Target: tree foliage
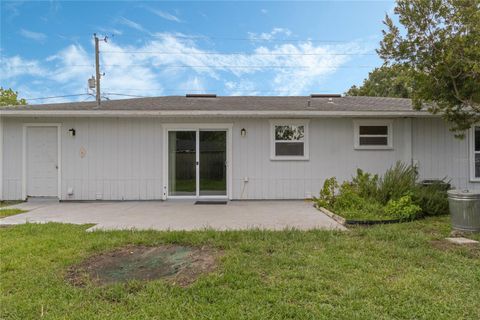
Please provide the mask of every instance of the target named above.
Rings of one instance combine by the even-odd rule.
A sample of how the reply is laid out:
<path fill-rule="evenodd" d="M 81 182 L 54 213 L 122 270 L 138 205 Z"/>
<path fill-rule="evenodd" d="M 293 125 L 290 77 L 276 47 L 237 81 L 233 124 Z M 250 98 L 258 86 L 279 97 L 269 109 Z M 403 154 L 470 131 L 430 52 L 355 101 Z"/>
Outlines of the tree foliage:
<path fill-rule="evenodd" d="M 418 109 L 425 105 L 431 113 L 441 113 L 445 119 L 453 124 L 453 129 L 460 135 L 467 129 L 480 120 L 480 0 L 398 0 L 394 12 L 398 15 L 400 23 L 404 30 L 395 25 L 392 19 L 387 15 L 384 22 L 387 28 L 383 33 L 383 39 L 377 52 L 387 65 L 399 65 L 411 68 L 414 85 L 412 95 L 414 106 Z"/>
<path fill-rule="evenodd" d="M 375 68 L 368 76 L 360 87 L 352 86 L 345 94 L 349 96 L 365 96 L 388 97 L 411 98 L 412 94 L 413 80 L 411 71 L 408 67 L 401 65 L 394 65 L 392 66 L 383 66 L 379 68 Z"/>
<path fill-rule="evenodd" d="M 19 98 L 18 97 L 18 92 L 14 91 L 10 88 L 9 89 L 5 89 L 2 87 L 0 87 L 0 106 L 24 105 L 27 104 L 25 99 Z"/>

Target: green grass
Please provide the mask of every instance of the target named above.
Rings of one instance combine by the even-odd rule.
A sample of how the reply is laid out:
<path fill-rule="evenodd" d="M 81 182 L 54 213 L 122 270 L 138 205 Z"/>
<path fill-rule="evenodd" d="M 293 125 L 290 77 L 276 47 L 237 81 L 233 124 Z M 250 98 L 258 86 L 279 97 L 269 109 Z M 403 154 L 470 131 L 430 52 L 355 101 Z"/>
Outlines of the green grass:
<path fill-rule="evenodd" d="M 10 201 L 0 201 L 0 208 L 9 206 L 21 203 L 24 201 L 12 201 L 8 200 Z"/>
<path fill-rule="evenodd" d="M 0 219 L 3 218 L 14 215 L 26 212 L 26 211 L 18 209 L 1 209 L 0 207 Z"/>
<path fill-rule="evenodd" d="M 330 210 L 334 213 L 348 220 L 365 221 L 379 221 L 392 220 L 396 218 L 380 213 L 380 211 L 371 211 L 351 209 L 349 210 L 334 210 L 336 211 Z"/>
<path fill-rule="evenodd" d="M 140 232 L 126 231 L 85 233 L 86 226 L 51 224 L 30 224 L 0 229 L 0 277 L 1 284 L 0 319 L 39 319 L 43 308 L 43 319 L 381 319 L 480 319 L 480 249 L 450 246 L 445 248 L 437 244 L 450 232 L 448 217 L 437 217 L 406 223 L 353 229 L 349 232 L 309 231 L 266 232 L 262 231 L 228 232 Z M 219 269 L 213 274 L 202 277 L 190 287 L 183 288 L 168 284 L 160 280 L 147 283 L 134 282 L 98 288 L 94 287 L 76 288 L 63 281 L 67 268 L 92 254 L 129 244 L 158 245 L 164 243 L 213 246 L 225 250 Z"/>

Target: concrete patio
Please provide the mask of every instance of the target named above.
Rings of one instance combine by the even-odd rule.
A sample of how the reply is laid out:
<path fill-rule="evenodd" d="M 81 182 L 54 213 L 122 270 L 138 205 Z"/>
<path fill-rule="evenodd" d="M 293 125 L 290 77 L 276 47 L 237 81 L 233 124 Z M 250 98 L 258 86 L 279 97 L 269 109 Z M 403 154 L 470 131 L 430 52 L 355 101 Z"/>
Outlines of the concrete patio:
<path fill-rule="evenodd" d="M 345 230 L 344 227 L 314 208 L 311 202 L 299 201 L 232 201 L 224 205 L 194 205 L 194 201 L 136 201 L 114 202 L 61 202 L 50 200 L 35 200 L 8 207 L 28 210 L 28 212 L 0 219 L 0 225 L 53 222 L 79 224 L 96 224 L 87 231 L 102 230 L 137 229 L 142 230 L 148 229 L 161 230 L 200 230 L 208 228 L 219 230 L 242 230 L 256 228 L 270 230 L 281 230 L 291 228 L 302 230 L 316 229 L 339 230 Z"/>

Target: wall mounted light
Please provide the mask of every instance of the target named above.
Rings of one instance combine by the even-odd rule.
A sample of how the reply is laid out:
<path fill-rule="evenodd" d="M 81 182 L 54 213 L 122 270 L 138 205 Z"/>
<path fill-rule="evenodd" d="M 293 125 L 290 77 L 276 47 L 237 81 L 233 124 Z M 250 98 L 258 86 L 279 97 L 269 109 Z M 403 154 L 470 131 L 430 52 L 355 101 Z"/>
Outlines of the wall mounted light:
<path fill-rule="evenodd" d="M 241 136 L 244 137 L 246 136 L 247 132 L 245 128 L 242 128 L 240 132 Z"/>
<path fill-rule="evenodd" d="M 73 128 L 72 128 L 68 130 L 70 136 L 72 136 L 72 137 L 76 135 L 76 130 Z"/>

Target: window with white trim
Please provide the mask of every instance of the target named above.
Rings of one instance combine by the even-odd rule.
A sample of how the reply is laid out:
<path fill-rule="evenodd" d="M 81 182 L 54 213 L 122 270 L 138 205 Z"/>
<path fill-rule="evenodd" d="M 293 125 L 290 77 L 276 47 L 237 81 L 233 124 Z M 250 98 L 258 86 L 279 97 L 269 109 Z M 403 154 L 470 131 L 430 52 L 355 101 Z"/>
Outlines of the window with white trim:
<path fill-rule="evenodd" d="M 354 143 L 355 149 L 393 149 L 392 142 L 392 121 L 388 120 L 354 120 Z"/>
<path fill-rule="evenodd" d="M 271 121 L 271 134 L 272 138 L 271 147 L 271 160 L 304 160 L 308 159 L 308 147 L 307 143 L 308 133 L 308 121 L 295 121 L 292 120 L 288 121 Z"/>
<path fill-rule="evenodd" d="M 472 150 L 471 157 L 471 176 L 472 180 L 479 181 L 480 181 L 480 126 L 476 126 L 472 128 L 472 133 L 471 137 L 472 141 L 471 146 Z"/>

